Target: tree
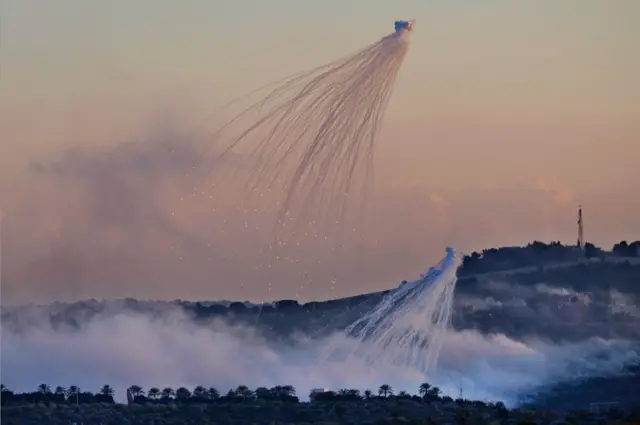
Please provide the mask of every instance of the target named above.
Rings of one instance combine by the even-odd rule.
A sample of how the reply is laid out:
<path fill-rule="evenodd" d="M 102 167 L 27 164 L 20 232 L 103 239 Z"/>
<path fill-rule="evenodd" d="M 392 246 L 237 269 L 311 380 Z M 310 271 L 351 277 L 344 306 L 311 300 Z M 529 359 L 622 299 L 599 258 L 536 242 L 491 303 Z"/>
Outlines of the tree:
<path fill-rule="evenodd" d="M 79 399 L 80 389 L 79 387 L 75 385 L 71 385 L 67 390 L 66 397 L 67 395 L 67 400 L 71 400 L 76 402 L 76 404 L 79 404 Z"/>
<path fill-rule="evenodd" d="M 42 395 L 47 395 L 52 393 L 50 386 L 46 384 L 40 384 L 37 388 L 37 392 Z"/>
<path fill-rule="evenodd" d="M 274 398 L 281 399 L 286 399 L 291 397 L 295 397 L 296 392 L 294 387 L 290 385 L 278 385 L 270 389 L 270 390 Z"/>
<path fill-rule="evenodd" d="M 349 389 L 347 393 L 350 397 L 357 399 L 361 398 L 361 395 L 360 390 L 356 389 Z"/>
<path fill-rule="evenodd" d="M 263 400 L 270 400 L 272 397 L 271 391 L 268 388 L 264 387 L 260 387 L 256 388 L 255 393 L 256 398 Z"/>
<path fill-rule="evenodd" d="M 364 391 L 364 395 L 365 399 L 369 400 L 370 398 L 371 400 L 372 395 L 372 391 L 369 389 L 368 389 Z"/>
<path fill-rule="evenodd" d="M 384 384 L 379 387 L 378 392 L 379 395 L 386 398 L 391 395 L 393 395 L 393 390 L 391 386 L 387 384 Z"/>
<path fill-rule="evenodd" d="M 195 387 L 192 393 L 192 396 L 195 398 L 206 398 L 207 396 L 207 391 L 205 387 L 201 385 Z"/>
<path fill-rule="evenodd" d="M 291 385 L 285 385 L 281 387 L 281 389 L 284 395 L 292 397 L 296 396 L 296 392 L 295 388 Z"/>
<path fill-rule="evenodd" d="M 252 398 L 253 398 L 253 391 L 252 391 L 245 385 L 241 385 L 236 388 L 235 393 L 236 396 L 244 400 L 248 400 Z"/>
<path fill-rule="evenodd" d="M 612 251 L 614 255 L 622 257 L 636 257 L 640 255 L 640 241 L 636 241 L 629 243 L 624 240 L 614 245 Z"/>
<path fill-rule="evenodd" d="M 164 399 L 168 399 L 174 396 L 175 394 L 175 392 L 172 388 L 168 387 L 167 387 L 162 390 L 162 398 Z"/>
<path fill-rule="evenodd" d="M 101 389 L 99 393 L 102 395 L 106 397 L 113 397 L 114 393 L 114 389 L 109 385 L 104 385 Z"/>
<path fill-rule="evenodd" d="M 425 396 L 428 392 L 431 387 L 431 385 L 430 384 L 425 382 L 426 383 L 421 384 L 419 388 L 419 394 L 424 398 Z"/>
<path fill-rule="evenodd" d="M 143 388 L 137 385 L 131 385 L 127 390 L 127 392 L 131 394 L 131 395 L 135 400 L 135 398 L 140 396 L 144 396 L 144 393 Z"/>
<path fill-rule="evenodd" d="M 184 387 L 181 387 L 176 390 L 175 395 L 176 400 L 178 400 L 183 401 L 188 399 L 191 397 L 191 393 L 188 389 Z"/>
<path fill-rule="evenodd" d="M 429 396 L 435 399 L 438 399 L 441 393 L 441 391 L 439 387 L 434 386 L 430 388 L 428 392 Z"/>
<path fill-rule="evenodd" d="M 208 392 L 208 398 L 211 400 L 216 400 L 220 398 L 220 394 L 218 390 L 216 388 L 212 387 L 210 387 L 207 392 Z"/>
<path fill-rule="evenodd" d="M 624 256 L 623 257 L 628 255 L 628 242 L 625 240 L 622 241 L 614 245 L 612 251 L 615 255 L 622 256 Z"/>
<path fill-rule="evenodd" d="M 598 256 L 598 248 L 593 244 L 588 242 L 584 244 L 584 248 L 585 256 L 588 258 L 594 258 Z"/>
<path fill-rule="evenodd" d="M 344 400 L 355 401 L 360 399 L 361 398 L 360 391 L 356 389 L 343 389 L 339 390 L 338 395 Z"/>
<path fill-rule="evenodd" d="M 150 399 L 155 400 L 159 398 L 161 394 L 161 393 L 160 389 L 156 387 L 153 387 L 149 389 L 147 394 Z"/>

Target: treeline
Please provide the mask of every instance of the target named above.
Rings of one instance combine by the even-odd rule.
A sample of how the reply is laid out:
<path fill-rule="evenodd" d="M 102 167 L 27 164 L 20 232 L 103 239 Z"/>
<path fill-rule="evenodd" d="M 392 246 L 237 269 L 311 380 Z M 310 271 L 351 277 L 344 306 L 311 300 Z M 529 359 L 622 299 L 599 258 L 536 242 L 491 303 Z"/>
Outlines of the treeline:
<path fill-rule="evenodd" d="M 604 257 L 623 258 L 640 258 L 640 241 L 629 242 L 623 241 L 616 243 L 609 252 L 591 243 L 586 243 L 582 249 L 577 246 L 563 245 L 559 241 L 548 243 L 535 241 L 523 247 L 507 247 L 486 249 L 479 252 L 473 252 L 463 258 L 462 268 L 458 271 L 459 276 L 487 273 L 517 268 L 536 266 L 548 264 L 576 261 L 586 258 L 600 258 Z"/>
<path fill-rule="evenodd" d="M 381 385 L 376 391 L 368 390 L 363 392 L 353 389 L 334 391 L 319 391 L 313 394 L 310 403 L 300 403 L 295 394 L 295 388 L 289 385 L 249 389 L 242 385 L 222 396 L 216 389 L 199 386 L 190 390 L 186 388 L 149 388 L 146 392 L 139 386 L 133 385 L 126 390 L 128 404 L 113 403 L 113 388 L 105 384 L 96 394 L 80 390 L 77 386 L 51 388 L 44 383 L 31 393 L 15 393 L 3 387 L 1 417 L 2 425 L 18 425 L 42 423 L 65 425 L 72 423 L 88 425 L 115 425 L 256 424 L 320 424 L 327 425 L 350 424 L 401 424 L 405 425 L 476 424 L 480 425 L 499 424 L 529 425 L 544 423 L 572 423 L 577 425 L 599 423 L 632 424 L 640 418 L 637 411 L 616 409 L 599 413 L 584 411 L 568 412 L 528 409 L 508 409 L 501 403 L 489 403 L 459 399 L 455 400 L 442 395 L 438 388 L 425 383 L 418 388 L 417 394 L 395 393 L 390 385 Z"/>
<path fill-rule="evenodd" d="M 181 404 L 242 403 L 257 401 L 292 403 L 299 403 L 295 388 L 290 385 L 279 385 L 271 388 L 261 387 L 252 390 L 243 384 L 222 394 L 214 387 L 197 386 L 192 391 L 183 386 L 176 389 L 169 387 L 162 388 L 152 387 L 146 391 L 138 385 L 133 385 L 126 389 L 127 404 L 164 404 L 177 403 Z M 355 402 L 365 400 L 411 400 L 419 402 L 432 402 L 455 403 L 461 405 L 472 405 L 484 408 L 506 409 L 502 402 L 492 403 L 462 399 L 454 399 L 448 396 L 443 396 L 440 389 L 427 383 L 419 385 L 417 394 L 411 394 L 403 390 L 396 394 L 390 385 L 384 383 L 375 392 L 371 390 L 343 389 L 335 391 L 327 390 L 312 390 L 309 396 L 311 402 L 319 403 L 326 402 Z M 67 388 L 60 386 L 53 388 L 46 384 L 41 384 L 32 392 L 16 393 L 2 385 L 2 394 L 1 401 L 3 406 L 37 403 L 52 404 L 84 404 L 101 403 L 114 404 L 114 388 L 106 384 L 96 393 L 81 390 L 78 386 L 73 385 Z"/>
<path fill-rule="evenodd" d="M 613 246 L 612 253 L 617 256 L 622 257 L 640 257 L 640 241 L 636 241 L 629 243 L 626 241 L 621 241 Z"/>
<path fill-rule="evenodd" d="M 105 403 L 114 403 L 114 391 L 112 387 L 108 385 L 104 385 L 99 392 L 95 393 L 87 391 L 83 391 L 78 387 L 74 385 L 67 388 L 58 385 L 54 390 L 48 384 L 42 384 L 37 387 L 35 391 L 31 392 L 17 393 L 12 391 L 2 384 L 0 402 L 2 406 L 36 403 L 53 404 L 82 404 Z"/>

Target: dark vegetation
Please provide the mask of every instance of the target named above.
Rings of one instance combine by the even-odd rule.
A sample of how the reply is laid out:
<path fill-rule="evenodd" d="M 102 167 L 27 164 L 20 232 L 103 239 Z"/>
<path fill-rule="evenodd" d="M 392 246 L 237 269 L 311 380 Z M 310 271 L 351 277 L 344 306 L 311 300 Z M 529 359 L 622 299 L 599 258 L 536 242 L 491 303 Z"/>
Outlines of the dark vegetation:
<path fill-rule="evenodd" d="M 481 252 L 474 252 L 464 257 L 463 264 L 459 272 L 460 277 L 486 273 L 491 273 L 520 268 L 545 266 L 558 263 L 578 261 L 584 259 L 601 259 L 605 260 L 628 259 L 640 258 L 640 241 L 628 242 L 622 241 L 614 245 L 611 251 L 607 251 L 590 243 L 586 243 L 583 250 L 576 246 L 570 246 L 564 245 L 559 242 L 552 242 L 548 244 L 539 241 L 535 241 L 524 247 L 507 247 L 486 249 Z"/>
<path fill-rule="evenodd" d="M 105 384 L 98 393 L 83 391 L 76 386 L 52 388 L 44 383 L 31 393 L 15 393 L 3 387 L 1 417 L 3 425 L 60 424 L 109 425 L 186 424 L 390 424 L 494 424 L 575 423 L 607 423 L 630 424 L 640 420 L 640 410 L 631 406 L 611 406 L 603 412 L 576 411 L 570 414 L 519 409 L 508 409 L 501 403 L 488 403 L 441 396 L 438 388 L 425 383 L 421 385 L 416 396 L 402 392 L 396 395 L 389 385 L 381 385 L 376 392 L 346 389 L 335 392 L 317 392 L 310 402 L 300 402 L 292 385 L 251 390 L 243 385 L 222 395 L 217 389 L 199 386 L 191 390 L 184 388 L 150 388 L 146 392 L 136 384 L 126 390 L 127 405 L 114 403 L 114 389 Z"/>

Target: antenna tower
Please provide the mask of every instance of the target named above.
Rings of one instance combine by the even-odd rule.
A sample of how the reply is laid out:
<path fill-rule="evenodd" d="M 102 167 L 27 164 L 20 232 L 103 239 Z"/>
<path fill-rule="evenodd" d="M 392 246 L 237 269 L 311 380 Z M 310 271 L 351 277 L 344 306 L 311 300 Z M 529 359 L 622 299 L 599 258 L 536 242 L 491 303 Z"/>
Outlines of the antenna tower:
<path fill-rule="evenodd" d="M 578 222 L 577 220 L 578 228 L 578 238 L 577 243 L 578 247 L 583 249 L 584 247 L 584 243 L 583 224 L 582 207 L 580 204 L 578 207 Z"/>

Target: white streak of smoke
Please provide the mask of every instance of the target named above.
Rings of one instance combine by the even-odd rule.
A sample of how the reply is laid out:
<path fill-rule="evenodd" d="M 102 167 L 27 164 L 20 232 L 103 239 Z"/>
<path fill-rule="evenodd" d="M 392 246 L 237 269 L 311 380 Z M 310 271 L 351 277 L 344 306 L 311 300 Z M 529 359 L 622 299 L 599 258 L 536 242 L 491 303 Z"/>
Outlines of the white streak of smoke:
<path fill-rule="evenodd" d="M 229 121 L 215 133 L 213 146 L 219 150 L 216 160 L 224 162 L 231 152 L 244 152 L 247 156 L 243 167 L 236 167 L 230 177 L 231 181 L 246 180 L 249 196 L 260 198 L 268 193 L 281 195 L 276 229 L 280 234 L 285 226 L 321 221 L 323 225 L 344 221 L 347 201 L 359 196 L 371 183 L 373 159 L 377 138 L 394 86 L 396 78 L 408 48 L 408 34 L 401 31 L 387 36 L 367 47 L 344 58 L 286 79 L 265 96 Z M 224 180 L 217 178 L 216 185 L 225 186 Z"/>

